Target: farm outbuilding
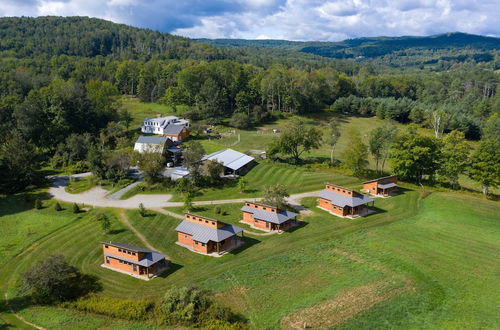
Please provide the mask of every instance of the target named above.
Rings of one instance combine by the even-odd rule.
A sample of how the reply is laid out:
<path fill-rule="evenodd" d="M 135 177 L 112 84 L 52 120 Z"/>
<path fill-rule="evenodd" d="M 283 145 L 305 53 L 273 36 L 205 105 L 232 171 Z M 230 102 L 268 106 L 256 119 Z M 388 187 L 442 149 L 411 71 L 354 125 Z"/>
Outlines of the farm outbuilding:
<path fill-rule="evenodd" d="M 234 150 L 232 149 L 222 149 L 224 150 L 217 151 L 209 155 L 205 155 L 202 159 L 202 161 L 206 161 L 210 160 L 218 162 L 224 166 L 224 174 L 242 175 L 248 171 L 255 163 L 255 158 Z"/>

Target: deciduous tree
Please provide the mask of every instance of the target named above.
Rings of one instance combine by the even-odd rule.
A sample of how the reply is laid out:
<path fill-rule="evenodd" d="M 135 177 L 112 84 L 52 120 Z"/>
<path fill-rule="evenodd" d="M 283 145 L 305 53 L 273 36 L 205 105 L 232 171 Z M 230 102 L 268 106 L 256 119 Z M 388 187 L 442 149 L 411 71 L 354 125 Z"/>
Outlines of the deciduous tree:
<path fill-rule="evenodd" d="M 469 173 L 469 177 L 482 185 L 482 191 L 485 196 L 489 194 L 489 188 L 500 186 L 500 143 L 498 140 L 488 139 L 481 141 L 477 149 L 473 153 L 471 157 L 471 163 L 468 171 Z"/>
<path fill-rule="evenodd" d="M 361 135 L 357 130 L 352 129 L 347 133 L 348 137 L 349 143 L 346 149 L 343 154 L 343 158 L 344 166 L 352 171 L 354 175 L 360 175 L 366 168 L 368 164 L 368 148 L 363 141 Z"/>
<path fill-rule="evenodd" d="M 469 161 L 470 146 L 465 139 L 464 134 L 465 133 L 455 130 L 443 137 L 443 145 L 441 151 L 442 154 L 440 167 L 437 172 L 441 179 L 448 181 L 455 189 L 459 186 L 458 181 L 459 175 L 463 173 L 466 169 Z"/>
<path fill-rule="evenodd" d="M 417 133 L 416 128 L 411 126 L 407 131 L 399 135 L 396 139 L 391 149 L 390 158 L 394 173 L 403 179 L 416 181 L 420 184 L 425 174 L 432 177 L 436 172 L 439 167 L 441 160 L 440 142 L 434 137 L 425 136 Z"/>

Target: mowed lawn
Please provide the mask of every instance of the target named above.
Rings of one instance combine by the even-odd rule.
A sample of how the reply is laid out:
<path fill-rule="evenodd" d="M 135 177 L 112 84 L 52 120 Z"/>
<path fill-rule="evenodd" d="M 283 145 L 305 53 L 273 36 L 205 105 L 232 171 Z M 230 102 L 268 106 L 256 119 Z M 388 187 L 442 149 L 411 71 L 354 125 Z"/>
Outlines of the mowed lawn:
<path fill-rule="evenodd" d="M 402 287 L 402 277 L 410 281 L 412 288 L 361 312 L 354 310 L 342 326 L 346 328 L 495 328 L 499 321 L 496 313 L 498 284 L 495 277 L 498 270 L 500 209 L 497 202 L 457 193 L 434 192 L 423 200 L 418 191 L 404 190 L 401 195 L 387 199 L 376 199 L 376 214 L 352 220 L 338 218 L 316 208 L 314 198 L 308 198 L 303 201 L 314 213 L 304 218 L 302 226 L 281 235 L 263 236 L 245 234 L 246 245 L 222 258 L 213 258 L 193 253 L 175 244 L 177 235 L 174 229 L 181 220 L 149 211 L 150 216 L 141 218 L 136 210 L 124 211 L 130 222 L 157 249 L 167 254 L 172 262 L 171 270 L 162 277 L 147 282 L 101 268 L 102 252 L 99 241 L 110 240 L 143 246 L 139 239 L 119 221 L 119 210 L 98 210 L 107 213 L 112 222 L 112 232 L 104 235 L 94 216 L 96 210 L 81 214 L 78 219 L 46 235 L 28 248 L 29 253 L 12 256 L 0 272 L 0 279 L 14 303 L 20 275 L 33 263 L 53 253 L 62 253 L 84 272 L 96 275 L 104 287 L 101 294 L 120 298 L 157 299 L 170 287 L 193 284 L 212 291 L 219 300 L 247 317 L 252 328 L 278 328 L 283 318 L 367 285 L 382 282 L 389 286 Z M 47 307 L 27 307 L 18 312 L 26 318 L 48 328 L 138 328 L 138 324 L 64 309 Z M 238 204 L 225 205 L 228 215 L 220 218 L 230 222 L 236 221 Z M 336 251 L 341 250 L 367 261 L 361 263 Z M 200 213 L 213 214 L 212 206 L 206 206 Z M 51 209 L 45 209 L 47 213 L 58 214 Z M 146 328 L 153 325 L 145 323 L 140 326 Z"/>
<path fill-rule="evenodd" d="M 205 188 L 198 191 L 193 200 L 212 200 L 233 199 L 257 197 L 262 197 L 263 191 L 266 186 L 281 184 L 287 187 L 289 193 L 292 194 L 313 191 L 323 189 L 325 183 L 329 182 L 348 187 L 359 184 L 358 180 L 352 177 L 325 170 L 310 170 L 290 165 L 280 164 L 265 161 L 261 161 L 242 177 L 247 183 L 245 192 L 241 193 L 237 186 L 237 180 L 229 180 L 225 185 L 223 189 L 217 187 L 213 188 Z M 177 196 L 175 200 L 182 200 L 181 196 Z"/>

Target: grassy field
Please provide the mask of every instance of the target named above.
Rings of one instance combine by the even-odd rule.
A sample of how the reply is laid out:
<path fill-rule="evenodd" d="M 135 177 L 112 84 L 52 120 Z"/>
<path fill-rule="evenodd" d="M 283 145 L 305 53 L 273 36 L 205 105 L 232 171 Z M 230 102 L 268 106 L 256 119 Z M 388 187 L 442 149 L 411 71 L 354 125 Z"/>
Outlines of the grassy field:
<path fill-rule="evenodd" d="M 323 188 L 325 183 L 329 182 L 348 187 L 360 187 L 360 182 L 355 178 L 337 173 L 326 169 L 319 170 L 307 169 L 295 166 L 264 161 L 260 161 L 257 165 L 250 170 L 243 178 L 247 183 L 247 187 L 243 193 L 237 188 L 237 180 L 229 179 L 220 187 L 213 187 L 201 189 L 194 194 L 194 200 L 211 200 L 234 199 L 261 197 L 265 186 L 272 185 L 279 183 L 286 186 L 290 194 L 319 190 Z M 125 194 L 121 199 L 126 199 L 137 193 L 170 193 L 174 194 L 172 201 L 182 201 L 182 196 L 176 193 L 174 189 L 141 191 L 141 184 Z"/>
<path fill-rule="evenodd" d="M 365 288 L 372 288 L 365 300 L 375 299 L 376 304 L 361 310 L 354 308 L 356 301 L 344 301 L 350 312 L 333 310 L 325 315 L 337 315 L 340 320 L 325 320 L 331 324 L 351 328 L 369 327 L 428 328 L 493 328 L 499 324 L 495 301 L 498 288 L 494 273 L 498 269 L 500 208 L 496 202 L 456 193 L 434 192 L 422 200 L 418 191 L 406 190 L 401 195 L 388 199 L 376 199 L 377 214 L 354 220 L 340 219 L 314 207 L 314 198 L 303 201 L 315 212 L 305 218 L 302 225 L 291 232 L 269 236 L 245 235 L 246 245 L 222 258 L 212 258 L 196 254 L 175 244 L 176 234 L 174 230 L 180 220 L 151 212 L 150 216 L 143 218 L 134 210 L 124 211 L 130 222 L 157 249 L 167 254 L 174 265 L 165 276 L 146 282 L 101 268 L 100 240 L 110 240 L 142 245 L 138 238 L 119 222 L 118 210 L 106 210 L 112 221 L 112 233 L 103 234 L 91 211 L 75 217 L 68 213 L 57 213 L 51 208 L 39 211 L 29 209 L 17 211 L 3 217 L 13 222 L 25 217 L 22 228 L 31 226 L 42 212 L 55 219 L 52 230 L 44 226 L 44 231 L 37 232 L 38 239 L 23 243 L 12 231 L 2 236 L 2 242 L 10 242 L 14 251 L 30 251 L 23 254 L 9 253 L 0 273 L 0 279 L 12 302 L 16 301 L 16 287 L 20 274 L 36 261 L 54 252 L 64 253 L 70 262 L 86 272 L 98 276 L 103 286 L 102 294 L 116 297 L 155 299 L 171 286 L 195 284 L 215 293 L 215 297 L 246 316 L 252 328 L 278 328 L 285 318 L 307 320 L 307 308 L 334 301 Z M 137 328 L 135 323 L 78 313 L 67 309 L 33 307 L 20 308 L 19 314 L 48 328 L 64 328 L 73 323 L 79 328 L 110 327 L 115 328 Z M 220 219 L 230 223 L 238 221 L 238 204 L 222 205 L 227 214 Z M 215 217 L 213 206 L 206 206 L 196 212 Z M 394 294 L 385 300 L 384 291 Z M 351 185 L 360 183 L 351 178 Z"/>
<path fill-rule="evenodd" d="M 98 177 L 91 175 L 93 176 L 89 176 L 78 178 L 73 178 L 65 188 L 66 192 L 76 194 L 84 192 L 93 188 L 99 185 L 103 188 L 109 190 L 110 194 L 120 190 L 134 182 L 134 180 L 125 178 L 120 180 L 116 183 L 111 181 L 103 180 L 99 181 Z"/>

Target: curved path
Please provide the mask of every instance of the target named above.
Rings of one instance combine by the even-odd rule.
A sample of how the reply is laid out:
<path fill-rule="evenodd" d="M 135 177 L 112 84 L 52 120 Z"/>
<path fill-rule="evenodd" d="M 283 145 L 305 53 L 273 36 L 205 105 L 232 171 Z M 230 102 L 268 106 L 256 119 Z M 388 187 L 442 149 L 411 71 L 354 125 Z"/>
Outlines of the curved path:
<path fill-rule="evenodd" d="M 77 194 L 73 194 L 66 192 L 65 188 L 69 183 L 69 176 L 55 176 L 48 178 L 54 182 L 49 190 L 49 194 L 55 199 L 66 202 L 86 205 L 98 207 L 110 207 L 126 209 L 137 209 L 141 202 L 145 208 L 157 208 L 184 206 L 182 202 L 170 202 L 172 194 L 138 194 L 126 200 L 113 199 L 105 196 L 110 192 L 100 187 L 96 187 L 82 193 Z M 199 201 L 193 202 L 193 205 L 206 205 L 217 204 L 240 203 L 247 201 L 256 201 L 261 198 L 242 198 L 238 199 L 233 199 L 206 201 Z M 300 205 L 300 199 L 317 195 L 317 191 L 313 192 L 309 192 L 291 195 L 288 200 L 291 205 L 298 209 L 304 209 Z M 75 177 L 82 177 L 90 175 L 90 173 L 83 173 L 72 176 Z"/>

